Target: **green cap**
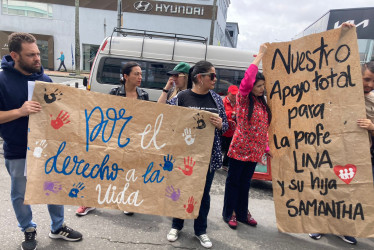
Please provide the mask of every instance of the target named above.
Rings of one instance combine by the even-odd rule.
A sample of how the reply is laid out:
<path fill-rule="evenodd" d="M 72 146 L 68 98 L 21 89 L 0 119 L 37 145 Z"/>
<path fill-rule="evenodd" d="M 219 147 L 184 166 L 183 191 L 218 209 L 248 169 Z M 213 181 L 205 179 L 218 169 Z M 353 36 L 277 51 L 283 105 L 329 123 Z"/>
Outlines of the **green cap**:
<path fill-rule="evenodd" d="M 188 74 L 190 69 L 190 65 L 184 62 L 181 62 L 177 65 L 176 65 L 172 71 L 167 72 L 168 75 L 176 75 L 180 73 L 183 73 Z"/>

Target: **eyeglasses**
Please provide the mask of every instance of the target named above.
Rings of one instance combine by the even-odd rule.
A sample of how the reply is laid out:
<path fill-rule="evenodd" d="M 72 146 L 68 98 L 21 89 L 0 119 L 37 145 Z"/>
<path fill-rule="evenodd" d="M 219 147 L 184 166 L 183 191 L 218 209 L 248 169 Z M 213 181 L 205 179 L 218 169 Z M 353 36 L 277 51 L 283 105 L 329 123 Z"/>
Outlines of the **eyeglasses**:
<path fill-rule="evenodd" d="M 216 73 L 200 73 L 200 75 L 205 75 L 203 76 L 208 75 L 209 75 L 211 80 L 213 81 L 216 77 L 217 76 Z"/>

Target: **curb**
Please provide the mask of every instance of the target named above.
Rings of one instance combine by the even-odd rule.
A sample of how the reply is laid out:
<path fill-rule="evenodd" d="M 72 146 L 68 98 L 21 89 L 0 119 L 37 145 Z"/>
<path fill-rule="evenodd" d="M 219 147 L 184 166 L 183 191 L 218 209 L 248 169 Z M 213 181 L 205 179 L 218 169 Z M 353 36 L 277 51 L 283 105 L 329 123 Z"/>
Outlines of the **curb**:
<path fill-rule="evenodd" d="M 75 73 L 69 72 L 65 72 L 51 71 L 45 70 L 44 73 L 49 76 L 62 77 L 72 78 L 76 78 L 83 79 L 85 77 L 89 78 L 89 74 L 88 73 L 86 74 L 75 75 Z"/>

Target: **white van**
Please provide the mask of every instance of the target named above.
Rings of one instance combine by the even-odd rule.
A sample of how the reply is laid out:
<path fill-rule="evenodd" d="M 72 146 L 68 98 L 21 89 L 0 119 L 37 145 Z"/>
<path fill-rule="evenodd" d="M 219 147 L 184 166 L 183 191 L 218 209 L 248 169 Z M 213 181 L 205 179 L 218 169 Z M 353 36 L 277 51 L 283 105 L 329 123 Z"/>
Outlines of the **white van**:
<path fill-rule="evenodd" d="M 86 89 L 98 92 L 107 93 L 114 87 L 120 84 L 119 82 L 122 65 L 129 61 L 135 61 L 141 65 L 143 77 L 141 87 L 145 89 L 149 94 L 150 100 L 157 101 L 168 79 L 167 72 L 172 70 L 179 62 L 186 62 L 192 65 L 201 60 L 206 60 L 210 62 L 215 66 L 217 75 L 217 81 L 215 90 L 218 94 L 225 95 L 229 86 L 232 84 L 239 85 L 245 71 L 253 60 L 255 55 L 247 51 L 224 47 L 207 45 L 207 39 L 202 37 L 158 32 L 128 29 L 119 29 L 115 28 L 111 36 L 106 38 L 101 45 L 93 63 L 88 84 Z M 114 36 L 115 32 L 122 36 Z"/>

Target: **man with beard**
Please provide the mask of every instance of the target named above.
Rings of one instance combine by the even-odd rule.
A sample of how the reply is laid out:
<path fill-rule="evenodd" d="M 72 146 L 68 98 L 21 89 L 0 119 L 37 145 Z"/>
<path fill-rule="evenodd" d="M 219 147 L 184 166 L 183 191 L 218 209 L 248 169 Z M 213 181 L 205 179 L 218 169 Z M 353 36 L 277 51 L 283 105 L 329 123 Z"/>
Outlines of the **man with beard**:
<path fill-rule="evenodd" d="M 14 211 L 21 229 L 25 236 L 25 240 L 22 243 L 22 249 L 36 249 L 37 243 L 35 239 L 36 233 L 36 224 L 32 220 L 32 211 L 30 205 L 24 205 L 24 198 L 26 185 L 25 166 L 27 143 L 28 115 L 41 111 L 41 105 L 35 101 L 28 101 L 28 81 L 39 81 L 53 82 L 45 73 L 41 65 L 40 52 L 36 44 L 36 40 L 32 35 L 25 33 L 13 33 L 8 38 L 8 45 L 10 54 L 3 57 L 1 64 L 3 70 L 0 74 L 0 131 L 4 140 L 3 146 L 4 150 L 5 165 L 10 176 L 11 180 L 11 198 Z M 60 238 L 69 241 L 79 241 L 83 236 L 78 232 L 66 226 L 64 222 L 64 207 L 60 205 L 48 205 L 48 209 L 51 219 L 51 230 L 49 237 L 55 239 Z"/>
<path fill-rule="evenodd" d="M 367 129 L 369 133 L 371 141 L 372 166 L 373 172 L 373 179 L 374 177 L 374 94 L 372 91 L 374 88 L 374 61 L 370 62 L 362 65 L 362 78 L 364 90 L 365 103 L 366 109 L 366 113 L 367 119 L 359 119 L 357 122 L 358 126 L 362 128 Z"/>

